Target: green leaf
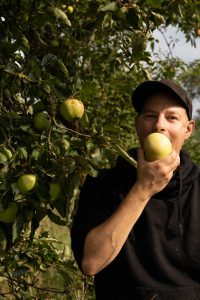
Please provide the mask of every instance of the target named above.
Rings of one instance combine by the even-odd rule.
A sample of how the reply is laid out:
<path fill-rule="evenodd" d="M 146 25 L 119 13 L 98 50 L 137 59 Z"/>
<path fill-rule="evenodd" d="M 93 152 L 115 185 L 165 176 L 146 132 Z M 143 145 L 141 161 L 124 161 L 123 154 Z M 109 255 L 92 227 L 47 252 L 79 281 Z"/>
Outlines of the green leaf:
<path fill-rule="evenodd" d="M 43 81 L 41 84 L 43 89 L 44 89 L 45 92 L 50 93 L 51 92 L 51 88 L 49 84 L 48 85 L 48 81 Z"/>
<path fill-rule="evenodd" d="M 35 160 L 38 160 L 40 153 L 38 150 L 34 149 L 31 154 L 31 158 Z"/>
<path fill-rule="evenodd" d="M 60 8 L 56 7 L 49 7 L 48 10 L 50 13 L 54 15 L 54 17 L 62 22 L 69 27 L 71 27 L 71 23 L 67 16 Z"/>
<path fill-rule="evenodd" d="M 69 76 L 68 70 L 67 69 L 64 63 L 62 62 L 64 61 L 58 60 L 58 65 L 61 71 L 66 78 L 70 77 Z"/>
<path fill-rule="evenodd" d="M 109 29 L 111 27 L 112 23 L 112 18 L 110 14 L 105 14 L 105 15 L 102 22 L 102 29 Z"/>
<path fill-rule="evenodd" d="M 88 173 L 92 176 L 96 176 L 97 174 L 97 170 L 98 168 L 96 164 L 95 166 L 95 161 L 93 164 L 92 160 L 88 159 L 86 159 L 83 157 L 79 157 L 81 156 L 77 157 L 76 161 L 78 164 L 78 165 L 82 167 L 86 173 Z"/>
<path fill-rule="evenodd" d="M 5 164 L 7 161 L 7 157 L 2 153 L 0 153 L 0 164 Z"/>
<path fill-rule="evenodd" d="M 146 3 L 150 6 L 156 8 L 161 8 L 161 5 L 163 0 L 146 0 Z"/>
<path fill-rule="evenodd" d="M 56 56 L 55 55 L 51 53 L 48 53 L 44 55 L 41 62 L 41 66 L 43 67 L 49 64 L 50 63 L 58 60 Z"/>
<path fill-rule="evenodd" d="M 66 216 L 66 224 L 69 225 L 71 224 L 72 220 L 72 216 L 77 199 L 78 201 L 78 197 L 80 190 L 80 178 L 76 171 L 74 173 L 69 176 L 68 185 L 67 201 Z"/>
<path fill-rule="evenodd" d="M 28 39 L 27 40 L 26 36 L 23 35 L 21 38 L 21 42 L 22 48 L 23 51 L 28 54 L 30 50 L 30 45 Z"/>
<path fill-rule="evenodd" d="M 117 3 L 116 2 L 112 2 L 104 6 L 99 8 L 99 11 L 108 12 L 113 12 L 117 11 L 118 7 Z"/>
<path fill-rule="evenodd" d="M 19 148 L 18 149 L 18 154 L 20 158 L 24 158 L 27 159 L 28 155 L 28 153 L 25 147 L 21 147 Z"/>
<path fill-rule="evenodd" d="M 158 26 L 164 23 L 165 22 L 165 18 L 160 14 L 155 12 L 152 12 L 153 17 L 154 15 L 155 21 Z"/>

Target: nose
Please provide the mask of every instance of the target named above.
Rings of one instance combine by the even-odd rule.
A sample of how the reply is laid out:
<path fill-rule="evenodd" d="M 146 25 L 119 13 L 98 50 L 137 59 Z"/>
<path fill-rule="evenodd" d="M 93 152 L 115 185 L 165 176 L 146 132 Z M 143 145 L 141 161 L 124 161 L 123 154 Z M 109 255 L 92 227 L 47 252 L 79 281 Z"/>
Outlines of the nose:
<path fill-rule="evenodd" d="M 165 132 L 166 130 L 166 121 L 163 115 L 160 115 L 156 118 L 154 126 L 154 131 L 157 132 Z"/>

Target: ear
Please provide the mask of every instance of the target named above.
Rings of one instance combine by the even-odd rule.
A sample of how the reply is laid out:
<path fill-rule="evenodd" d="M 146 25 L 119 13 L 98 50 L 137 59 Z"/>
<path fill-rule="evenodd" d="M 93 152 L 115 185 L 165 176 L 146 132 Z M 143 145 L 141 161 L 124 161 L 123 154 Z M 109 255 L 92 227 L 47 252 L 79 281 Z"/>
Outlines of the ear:
<path fill-rule="evenodd" d="M 186 129 L 185 140 L 189 138 L 193 132 L 195 128 L 195 121 L 194 120 L 190 120 L 189 122 L 188 120 L 187 128 Z"/>

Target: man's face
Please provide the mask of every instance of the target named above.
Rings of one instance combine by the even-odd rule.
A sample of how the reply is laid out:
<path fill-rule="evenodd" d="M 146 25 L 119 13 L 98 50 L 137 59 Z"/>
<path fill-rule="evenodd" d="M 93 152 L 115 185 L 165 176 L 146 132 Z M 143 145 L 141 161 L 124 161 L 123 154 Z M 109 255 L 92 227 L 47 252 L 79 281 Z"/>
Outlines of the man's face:
<path fill-rule="evenodd" d="M 185 140 L 190 136 L 193 130 L 195 125 L 193 120 L 188 120 L 187 114 L 185 108 L 180 105 L 176 100 L 167 95 L 161 93 L 153 95 L 145 102 L 142 112 L 136 120 L 136 129 L 139 140 L 142 148 L 144 143 L 145 138 L 151 133 L 155 132 L 159 132 L 165 134 L 169 138 L 172 143 L 173 148 L 179 153 Z"/>

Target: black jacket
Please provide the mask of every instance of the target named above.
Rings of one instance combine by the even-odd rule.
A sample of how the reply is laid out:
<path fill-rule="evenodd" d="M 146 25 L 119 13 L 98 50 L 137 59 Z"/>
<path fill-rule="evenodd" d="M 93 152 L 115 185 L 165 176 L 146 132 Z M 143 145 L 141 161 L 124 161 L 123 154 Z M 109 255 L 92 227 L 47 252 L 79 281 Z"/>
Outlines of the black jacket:
<path fill-rule="evenodd" d="M 200 168 L 193 163 L 185 152 L 181 152 L 181 164 L 165 189 L 151 198 L 140 217 L 131 231 L 121 251 L 111 264 L 95 276 L 96 299 L 104 300 L 109 299 L 130 300 L 200 300 Z M 88 176 L 80 195 L 79 207 L 75 217 L 71 233 L 72 241 L 72 249 L 80 269 L 84 242 L 87 232 L 102 222 L 112 214 L 133 185 L 136 179 L 136 169 L 120 157 L 115 168 L 108 170 L 102 170 L 96 179 Z M 134 149 L 130 154 L 135 155 Z"/>

